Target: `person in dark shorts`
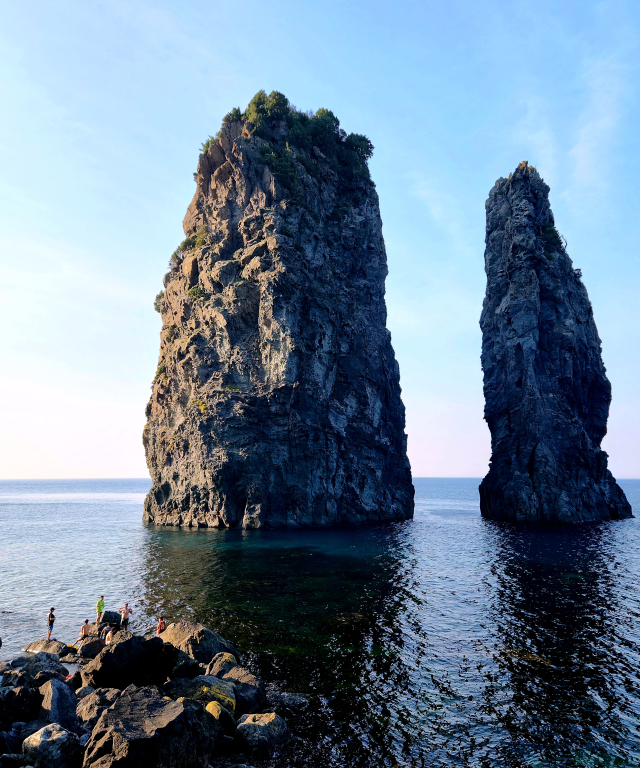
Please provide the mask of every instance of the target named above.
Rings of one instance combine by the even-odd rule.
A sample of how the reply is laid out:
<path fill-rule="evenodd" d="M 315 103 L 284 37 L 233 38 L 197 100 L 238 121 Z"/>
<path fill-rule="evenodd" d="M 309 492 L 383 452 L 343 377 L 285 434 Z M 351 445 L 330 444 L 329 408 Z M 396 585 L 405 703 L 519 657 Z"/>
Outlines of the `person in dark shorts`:
<path fill-rule="evenodd" d="M 121 629 L 125 630 L 128 628 L 129 620 L 130 615 L 134 612 L 129 607 L 126 602 L 124 608 L 119 611 L 121 618 Z"/>
<path fill-rule="evenodd" d="M 52 607 L 48 615 L 48 627 L 47 642 L 50 642 L 52 632 L 54 627 L 54 623 L 56 618 L 54 614 L 55 609 L 56 608 Z"/>

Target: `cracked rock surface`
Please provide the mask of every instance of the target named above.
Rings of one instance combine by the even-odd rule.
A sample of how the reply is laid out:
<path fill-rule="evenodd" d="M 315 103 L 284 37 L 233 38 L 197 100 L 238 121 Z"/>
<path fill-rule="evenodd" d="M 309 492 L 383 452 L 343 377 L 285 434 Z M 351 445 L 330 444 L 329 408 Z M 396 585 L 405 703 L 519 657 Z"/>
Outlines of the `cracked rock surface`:
<path fill-rule="evenodd" d="M 490 470 L 480 485 L 481 514 L 496 520 L 580 522 L 632 517 L 630 504 L 607 467 L 607 455 L 600 447 L 606 428 L 612 390 L 602 361 L 600 342 L 587 292 L 565 249 L 564 243 L 556 229 L 548 198 L 549 189 L 536 170 L 523 161 L 509 178 L 498 179 L 486 203 L 487 218 L 485 264 L 487 287 L 481 318 L 485 405 L 485 418 L 491 431 L 492 451 Z"/>
<path fill-rule="evenodd" d="M 161 302 L 163 324 L 158 371 L 153 386 L 143 438 L 153 486 L 145 502 L 145 520 L 164 525 L 257 528 L 267 526 L 325 526 L 412 518 L 413 489 L 406 451 L 405 416 L 400 394 L 399 373 L 386 324 L 385 285 L 387 265 L 377 193 L 369 178 L 360 178 L 345 194 L 338 174 L 317 146 L 301 151 L 289 139 L 286 120 L 276 125 L 271 143 L 259 138 L 246 121 L 224 122 L 220 133 L 199 157 L 196 192 L 182 224 L 188 239 L 173 260 Z M 263 159 L 273 145 L 280 154 L 280 167 Z M 284 167 L 293 192 L 280 184 L 278 169 Z"/>

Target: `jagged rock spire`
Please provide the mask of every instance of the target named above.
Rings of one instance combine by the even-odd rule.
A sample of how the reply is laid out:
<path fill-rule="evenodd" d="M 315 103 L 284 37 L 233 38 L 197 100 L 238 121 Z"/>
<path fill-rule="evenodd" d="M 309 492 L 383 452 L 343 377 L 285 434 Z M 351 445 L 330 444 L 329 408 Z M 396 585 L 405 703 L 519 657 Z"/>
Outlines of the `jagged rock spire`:
<path fill-rule="evenodd" d="M 605 433 L 612 392 L 601 357 L 601 346 L 587 292 L 566 251 L 564 239 L 558 234 L 548 199 L 549 189 L 536 170 L 523 161 L 508 179 L 498 179 L 486 203 L 486 237 L 485 266 L 487 286 L 480 325 L 483 333 L 482 364 L 484 374 L 485 418 L 492 434 L 491 468 L 480 486 L 481 512 L 487 518 L 507 520 L 577 522 L 632 517 L 631 507 L 607 466 L 607 454 L 599 448 Z"/>

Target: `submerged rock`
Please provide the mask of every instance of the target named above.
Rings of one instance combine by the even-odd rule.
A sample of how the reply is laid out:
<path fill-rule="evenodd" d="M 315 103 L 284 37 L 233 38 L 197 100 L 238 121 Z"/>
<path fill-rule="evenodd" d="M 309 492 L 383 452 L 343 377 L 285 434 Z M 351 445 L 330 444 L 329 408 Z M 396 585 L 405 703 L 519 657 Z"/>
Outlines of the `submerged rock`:
<path fill-rule="evenodd" d="M 143 436 L 153 486 L 145 502 L 145 520 L 157 524 L 256 528 L 266 526 L 321 526 L 412 518 L 414 493 L 406 450 L 405 415 L 400 395 L 399 372 L 386 326 L 385 285 L 387 266 L 378 199 L 366 162 L 373 148 L 364 136 L 344 134 L 332 113 L 321 109 L 313 118 L 291 109 L 282 94 L 258 95 L 247 112 L 252 121 L 228 117 L 217 138 L 208 141 L 199 160 L 196 192 L 183 224 L 187 238 L 175 253 L 157 303 L 163 319 L 160 356 Z"/>
<path fill-rule="evenodd" d="M 243 715 L 238 722 L 237 729 L 237 734 L 245 749 L 252 755 L 263 758 L 272 755 L 277 747 L 287 743 L 291 737 L 290 731 L 284 719 L 273 713 Z"/>
<path fill-rule="evenodd" d="M 605 433 L 612 392 L 601 357 L 601 346 L 588 295 L 557 231 L 548 198 L 549 189 L 535 169 L 523 162 L 508 179 L 498 179 L 486 203 L 487 225 L 485 259 L 487 287 L 480 324 L 483 332 L 482 365 L 484 373 L 485 417 L 492 435 L 491 469 L 480 485 L 481 514 L 486 517 L 501 520 L 579 522 L 632 517 L 631 507 L 607 467 L 607 454 L 599 448 Z"/>

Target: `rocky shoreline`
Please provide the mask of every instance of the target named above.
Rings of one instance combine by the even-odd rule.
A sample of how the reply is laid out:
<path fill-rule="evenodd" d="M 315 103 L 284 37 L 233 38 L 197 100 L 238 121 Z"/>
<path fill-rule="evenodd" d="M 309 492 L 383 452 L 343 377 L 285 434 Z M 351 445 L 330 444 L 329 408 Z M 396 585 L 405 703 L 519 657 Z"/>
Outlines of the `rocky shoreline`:
<path fill-rule="evenodd" d="M 283 713 L 290 717 L 308 705 L 303 695 L 279 692 L 268 696 L 263 682 L 242 665 L 242 655 L 226 640 L 197 622 L 171 623 L 159 637 L 151 631 L 144 636 L 121 630 L 107 647 L 98 639 L 100 626 L 91 625 L 93 637 L 78 649 L 57 641 L 40 640 L 26 646 L 24 652 L 9 662 L 0 663 L 0 768 L 31 766 L 38 768 L 108 768 L 112 766 L 143 768 L 245 768 L 273 760 L 296 743 Z"/>

